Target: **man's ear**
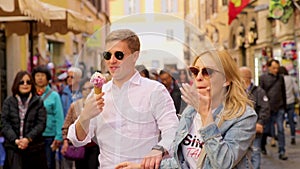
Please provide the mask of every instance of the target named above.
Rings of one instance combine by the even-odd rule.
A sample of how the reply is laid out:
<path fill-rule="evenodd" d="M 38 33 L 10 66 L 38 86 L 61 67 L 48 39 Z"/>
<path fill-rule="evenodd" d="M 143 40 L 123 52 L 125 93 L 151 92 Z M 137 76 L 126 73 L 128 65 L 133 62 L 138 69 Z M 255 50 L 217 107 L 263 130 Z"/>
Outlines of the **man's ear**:
<path fill-rule="evenodd" d="M 135 63 L 137 61 L 139 57 L 139 53 L 141 53 L 139 51 L 135 51 L 133 54 L 134 60 Z"/>
<path fill-rule="evenodd" d="M 231 82 L 227 81 L 225 83 L 224 81 L 223 87 L 226 87 L 230 85 L 230 83 Z"/>

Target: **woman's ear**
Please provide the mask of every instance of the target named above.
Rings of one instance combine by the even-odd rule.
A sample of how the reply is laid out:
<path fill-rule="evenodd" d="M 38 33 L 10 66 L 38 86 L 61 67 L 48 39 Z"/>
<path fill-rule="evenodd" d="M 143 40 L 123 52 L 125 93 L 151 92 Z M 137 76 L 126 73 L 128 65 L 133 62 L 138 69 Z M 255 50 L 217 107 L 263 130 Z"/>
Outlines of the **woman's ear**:
<path fill-rule="evenodd" d="M 226 87 L 230 85 L 230 83 L 231 82 L 227 81 L 225 83 L 224 81 L 223 87 Z"/>

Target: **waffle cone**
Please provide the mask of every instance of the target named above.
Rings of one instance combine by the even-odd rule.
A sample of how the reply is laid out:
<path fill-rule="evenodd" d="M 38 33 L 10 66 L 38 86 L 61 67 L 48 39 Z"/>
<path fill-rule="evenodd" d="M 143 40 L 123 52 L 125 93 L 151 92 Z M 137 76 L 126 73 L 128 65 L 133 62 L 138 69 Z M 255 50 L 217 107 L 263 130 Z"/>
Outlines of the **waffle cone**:
<path fill-rule="evenodd" d="M 94 92 L 95 94 L 99 94 L 102 93 L 102 88 L 94 87 Z"/>

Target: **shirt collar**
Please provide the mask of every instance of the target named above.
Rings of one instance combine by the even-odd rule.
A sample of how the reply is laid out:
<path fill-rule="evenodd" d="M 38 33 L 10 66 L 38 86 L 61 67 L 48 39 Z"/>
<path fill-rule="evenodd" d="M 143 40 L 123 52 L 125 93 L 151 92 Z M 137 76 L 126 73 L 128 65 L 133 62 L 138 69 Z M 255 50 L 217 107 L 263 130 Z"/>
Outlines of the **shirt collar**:
<path fill-rule="evenodd" d="M 141 83 L 141 78 L 142 78 L 138 71 L 135 71 L 134 75 L 127 81 L 122 85 L 126 85 L 128 83 L 134 84 L 136 85 L 140 85 Z M 112 89 L 113 83 L 113 77 L 111 81 L 110 81 L 106 84 L 107 88 L 107 91 L 110 91 Z"/>

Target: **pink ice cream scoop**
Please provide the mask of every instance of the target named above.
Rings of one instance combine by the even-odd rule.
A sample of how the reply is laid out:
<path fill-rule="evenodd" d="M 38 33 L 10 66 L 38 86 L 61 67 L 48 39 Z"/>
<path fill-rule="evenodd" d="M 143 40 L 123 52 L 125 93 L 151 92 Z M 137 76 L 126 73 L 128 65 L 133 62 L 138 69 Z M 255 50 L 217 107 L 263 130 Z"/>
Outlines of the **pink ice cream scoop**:
<path fill-rule="evenodd" d="M 92 76 L 90 80 L 90 81 L 94 86 L 94 93 L 96 94 L 100 94 L 102 91 L 102 86 L 106 83 L 106 79 L 101 73 L 97 72 L 95 72 Z"/>

